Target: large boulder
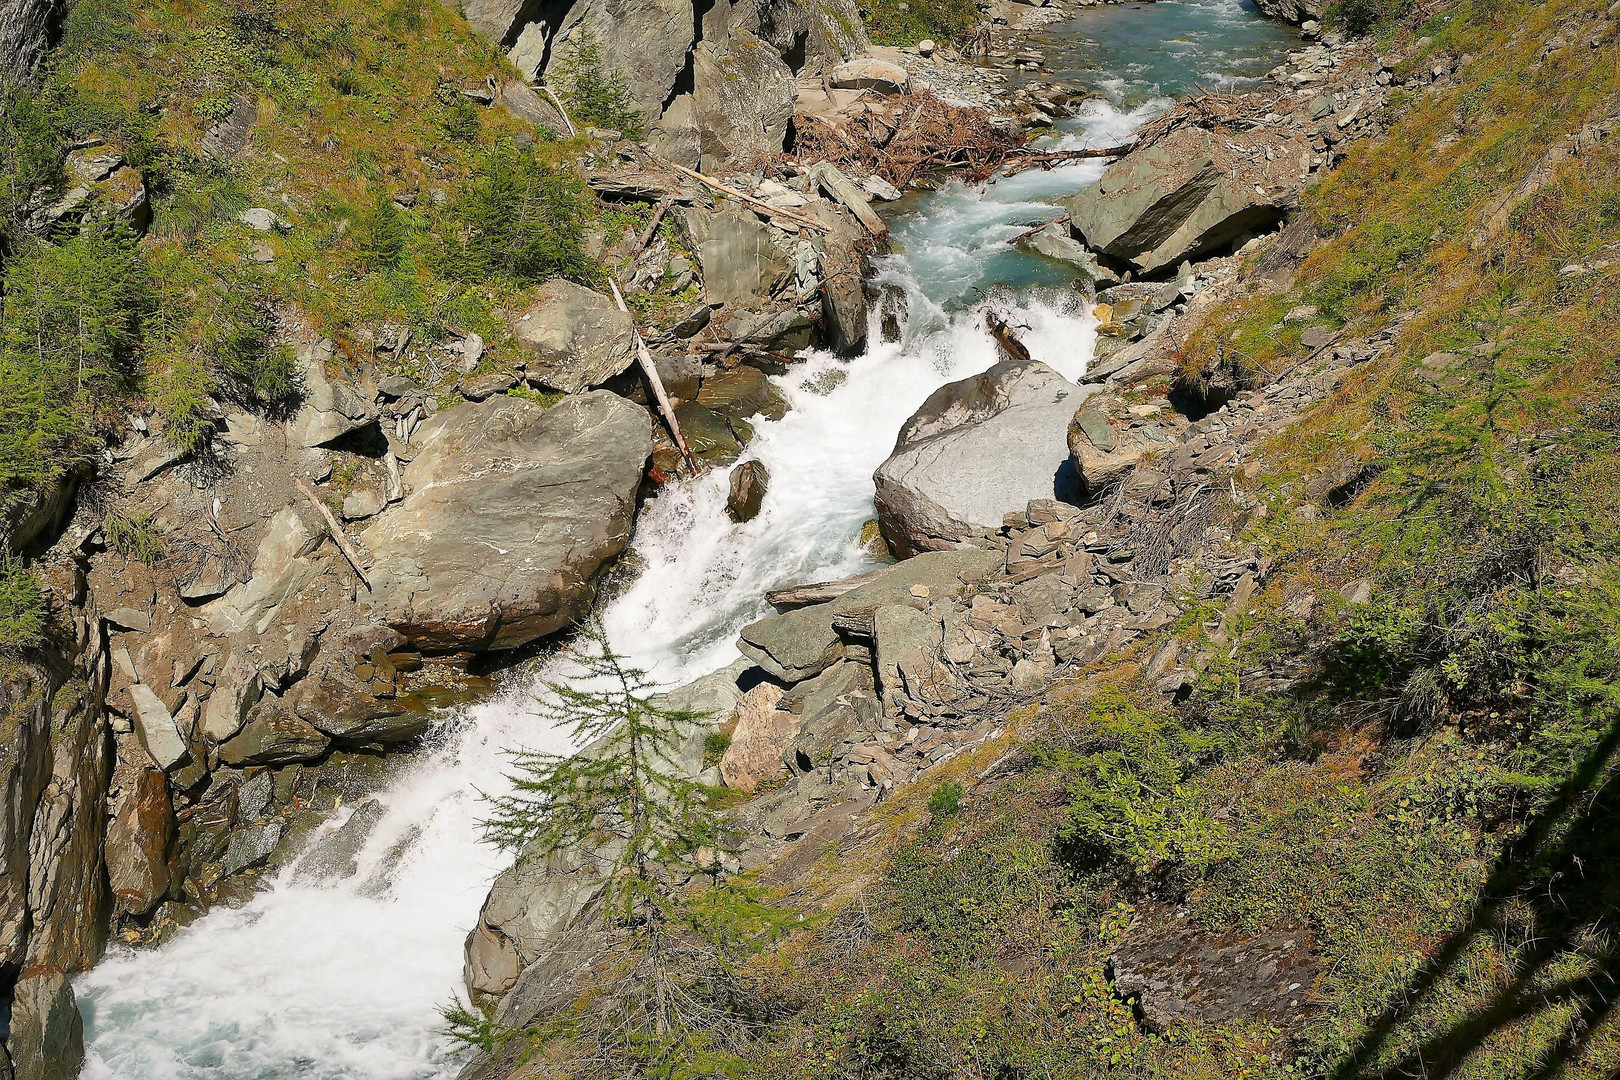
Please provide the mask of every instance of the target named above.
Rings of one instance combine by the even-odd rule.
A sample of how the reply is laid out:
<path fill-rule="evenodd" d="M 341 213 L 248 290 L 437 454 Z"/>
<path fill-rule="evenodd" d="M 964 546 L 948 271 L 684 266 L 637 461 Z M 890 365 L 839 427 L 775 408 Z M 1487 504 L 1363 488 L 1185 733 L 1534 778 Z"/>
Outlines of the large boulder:
<path fill-rule="evenodd" d="M 419 434 L 423 448 L 404 473 L 411 495 L 361 535 L 373 554 L 371 603 L 382 619 L 416 644 L 432 649 L 508 649 L 562 629 L 582 616 L 593 599 L 596 577 L 627 545 L 643 468 L 652 448 L 652 425 L 646 411 L 604 390 L 569 397 L 551 408 L 506 395 L 448 410 L 426 421 Z"/>
<path fill-rule="evenodd" d="M 1255 6 L 1261 13 L 1284 22 L 1296 25 L 1309 21 L 1321 21 L 1328 6 L 1328 0 L 1255 0 Z"/>
<path fill-rule="evenodd" d="M 703 169 L 714 174 L 749 168 L 757 162 L 774 160 L 784 148 L 797 94 L 792 71 L 771 46 L 745 30 L 737 30 L 720 42 L 703 41 L 693 52 L 693 119 L 696 125 Z"/>
<path fill-rule="evenodd" d="M 813 61 L 820 60 L 835 64 L 868 51 L 870 44 L 858 6 L 851 0 L 717 0 L 703 16 L 703 39 L 718 42 L 738 31 L 746 31 L 767 42 L 785 60 L 795 75 Z"/>
<path fill-rule="evenodd" d="M 246 723 L 240 732 L 219 746 L 219 758 L 223 763 L 240 768 L 253 765 L 279 765 L 312 760 L 322 755 L 330 744 L 330 739 L 296 714 L 289 705 L 277 698 L 265 698 L 253 707 Z"/>
<path fill-rule="evenodd" d="M 696 24 L 690 0 L 580 0 L 569 8 L 557 31 L 546 66 L 546 80 L 555 85 L 570 85 L 564 75 L 579 42 L 589 35 L 601 48 L 604 66 L 622 78 L 631 97 L 648 122 L 658 120 L 685 65 L 695 37 Z"/>
<path fill-rule="evenodd" d="M 517 343 L 529 353 L 527 378 L 534 386 L 573 394 L 600 385 L 629 368 L 635 357 L 633 320 L 605 295 L 557 277 L 540 288 L 528 309 L 512 323 Z"/>
<path fill-rule="evenodd" d="M 335 344 L 330 338 L 300 345 L 296 353 L 304 384 L 304 402 L 288 428 L 288 437 L 296 446 L 319 447 L 330 443 L 375 421 L 377 414 L 366 394 L 333 373 L 331 367 L 335 359 Z"/>
<path fill-rule="evenodd" d="M 106 862 L 113 895 L 119 910 L 135 916 L 144 915 L 166 896 L 171 885 L 170 862 L 176 836 L 176 823 L 165 774 L 160 770 L 143 768 L 137 771 L 109 828 L 106 843 Z"/>
<path fill-rule="evenodd" d="M 687 207 L 677 212 L 677 222 L 698 257 L 702 269 L 705 298 L 712 305 L 726 304 L 747 307 L 763 303 L 793 273 L 793 263 L 787 254 L 773 242 L 771 229 L 750 212 L 730 206 L 715 213 Z"/>
<path fill-rule="evenodd" d="M 10 1010 L 10 1031 L 6 1046 L 17 1080 L 74 1080 L 84 1059 L 83 1024 L 68 977 L 58 971 L 23 976 L 15 985 Z"/>
<path fill-rule="evenodd" d="M 873 90 L 883 94 L 904 93 L 910 78 L 905 68 L 893 62 L 869 56 L 849 60 L 832 68 L 827 77 L 831 86 L 838 89 Z"/>
<path fill-rule="evenodd" d="M 1110 165 L 1096 184 L 1075 195 L 1068 203 L 1072 229 L 1090 248 L 1147 274 L 1207 256 L 1247 234 L 1275 225 L 1295 205 L 1309 160 L 1309 147 L 1299 138 L 1282 139 L 1273 134 L 1250 136 L 1183 129 Z"/>
<path fill-rule="evenodd" d="M 1006 514 L 1036 499 L 1076 500 L 1080 494 L 1069 459 L 1066 432 L 1076 409 L 1097 387 L 1076 385 L 1042 362 L 1007 360 L 978 375 L 936 390 L 902 429 L 893 454 L 875 471 L 875 502 L 883 535 L 897 555 L 947 549 L 970 537 L 998 532 Z"/>

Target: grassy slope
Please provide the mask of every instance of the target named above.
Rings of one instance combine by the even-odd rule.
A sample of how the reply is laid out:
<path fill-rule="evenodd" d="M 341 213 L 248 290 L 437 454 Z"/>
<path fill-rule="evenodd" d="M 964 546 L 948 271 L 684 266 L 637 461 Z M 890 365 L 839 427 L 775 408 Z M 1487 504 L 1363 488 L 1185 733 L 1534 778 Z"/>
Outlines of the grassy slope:
<path fill-rule="evenodd" d="M 1362 146 L 1307 199 L 1327 242 L 1285 295 L 1256 293 L 1230 304 L 1190 347 L 1193 367 L 1235 350 L 1246 365 L 1278 370 L 1298 354 L 1298 325 L 1283 329 L 1281 314 L 1309 302 L 1327 323 L 1360 334 L 1402 321 L 1397 350 L 1364 366 L 1247 474 L 1233 523 L 1277 560 L 1264 592 L 1236 625 L 1187 619 L 1175 632 L 1215 655 L 1190 702 L 1170 712 L 1139 690 L 1130 658 L 1098 671 L 1075 703 L 1049 705 L 1024 725 L 1035 766 L 966 799 L 958 815 L 928 814 L 919 791 L 891 803 L 889 855 L 825 856 L 815 886 L 829 895 L 877 882 L 759 966 L 778 1018 L 737 1069 L 772 1076 L 1605 1076 L 1620 1063 L 1620 1030 L 1609 1012 L 1620 986 L 1620 814 L 1616 805 L 1620 623 L 1616 364 L 1620 266 L 1578 276 L 1558 272 L 1620 238 L 1620 146 L 1569 163 L 1495 235 L 1474 242 L 1481 217 L 1555 143 L 1588 121 L 1620 113 L 1620 44 L 1572 30 L 1604 13 L 1597 0 L 1466 0 L 1403 33 L 1431 39 L 1410 63 L 1427 68 L 1439 55 L 1473 57 L 1441 91 L 1401 98 L 1390 137 Z M 1252 1025 L 1180 1026 L 1167 1038 L 1142 1033 L 1103 979 L 1109 946 L 1140 904 L 1178 901 L 1209 932 L 1306 925 L 1321 957 L 1310 1021 L 1293 1033 Z M 1348 475 L 1365 484 L 1344 506 L 1319 505 L 1322 474 Z M 1416 374 L 1425 355 L 1479 348 L 1437 381 Z M 1363 577 L 1375 584 L 1371 604 L 1350 606 L 1338 588 Z M 966 780 L 1004 748 L 998 746 L 954 770 Z M 1541 55 L 1561 28 L 1569 47 Z"/>
<path fill-rule="evenodd" d="M 209 395 L 272 409 L 296 396 L 298 385 L 284 341 L 312 332 L 329 335 L 359 356 L 389 327 L 409 327 L 422 347 L 468 330 L 505 349 L 501 310 L 518 288 L 557 272 L 588 280 L 596 271 L 581 242 L 595 212 L 570 174 L 554 170 L 580 150 L 572 144 L 532 140 L 527 127 L 497 108 L 481 108 L 456 93 L 508 75 L 496 50 L 473 35 L 459 16 L 428 0 L 367 4 L 346 0 L 160 0 L 85 0 L 75 6 L 40 87 L 9 90 L 0 108 L 8 138 L 0 155 L 0 212 L 4 212 L 7 290 L 0 372 L 7 407 L 0 414 L 0 484 L 13 497 L 92 451 L 97 433 L 144 399 L 157 407 L 159 428 L 181 448 L 199 447 L 209 436 Z M 41 245 L 21 228 L 21 205 L 40 185 L 66 186 L 60 158 L 76 140 L 99 136 L 146 174 L 155 218 L 143 241 L 88 227 Z M 203 136 L 240 101 L 256 102 L 260 114 L 244 151 L 226 163 L 201 152 Z M 256 234 L 235 219 L 238 211 L 269 206 L 292 227 L 283 233 Z M 407 372 L 431 388 L 454 379 L 421 348 L 404 359 Z M 50 310 L 26 303 L 31 284 Z"/>

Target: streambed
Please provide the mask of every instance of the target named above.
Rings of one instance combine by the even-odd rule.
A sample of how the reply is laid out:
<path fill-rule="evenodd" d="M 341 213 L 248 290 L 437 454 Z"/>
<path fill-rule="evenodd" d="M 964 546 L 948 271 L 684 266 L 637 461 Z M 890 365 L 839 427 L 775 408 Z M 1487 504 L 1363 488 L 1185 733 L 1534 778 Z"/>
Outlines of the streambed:
<path fill-rule="evenodd" d="M 101 965 L 76 981 L 89 1046 L 84 1075 L 95 1080 L 180 1080 L 184 1078 L 410 1080 L 454 1077 L 461 1063 L 441 1033 L 439 1010 L 461 990 L 462 942 L 504 857 L 478 841 L 479 792 L 498 789 L 507 747 L 566 750 L 563 735 L 536 727 L 525 687 L 515 687 L 448 720 L 435 752 L 381 794 L 382 816 L 358 853 L 355 876 L 326 886 L 297 880 L 293 866 L 242 908 L 215 910 L 154 951 L 115 947 Z M 1071 379 L 1082 380 L 1095 343 L 1095 324 L 1067 269 L 1012 249 L 1007 238 L 1060 212 L 1052 205 L 1097 178 L 1104 166 L 1088 162 L 974 188 L 954 181 L 890 207 L 895 254 L 879 261 L 875 284 L 901 290 L 908 299 L 899 342 L 879 343 L 853 361 L 814 351 L 778 382 L 793 408 L 780 422 L 758 421 L 749 454 L 763 460 L 773 479 L 759 518 L 736 526 L 724 514 L 727 475 L 719 471 L 661 493 L 645 507 L 632 543 L 643 572 L 604 612 L 614 646 L 673 686 L 730 663 L 738 629 L 770 611 L 762 598 L 771 587 L 856 574 L 871 565 L 856 538 L 872 514 L 872 471 L 888 456 L 901 425 L 937 386 L 983 371 L 999 358 L 981 320 L 985 303 L 1012 310 L 1032 353 Z M 1049 74 L 1098 87 L 1105 95 L 1050 136 L 1060 147 L 1114 145 L 1191 85 L 1257 77 L 1299 40 L 1236 0 L 1166 1 L 1092 11 L 1041 32 Z"/>

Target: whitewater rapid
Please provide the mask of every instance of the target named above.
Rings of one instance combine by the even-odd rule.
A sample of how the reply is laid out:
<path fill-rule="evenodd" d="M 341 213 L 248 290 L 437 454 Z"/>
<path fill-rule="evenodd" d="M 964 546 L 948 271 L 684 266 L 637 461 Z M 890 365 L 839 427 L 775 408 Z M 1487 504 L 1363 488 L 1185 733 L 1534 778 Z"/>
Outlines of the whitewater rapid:
<path fill-rule="evenodd" d="M 360 853 L 356 877 L 323 886 L 296 881 L 291 866 L 240 909 L 216 909 L 154 951 L 119 947 L 75 984 L 86 1022 L 88 1080 L 272 1079 L 421 1080 L 454 1077 L 461 1064 L 442 1032 L 440 1009 L 461 992 L 462 943 L 505 857 L 479 842 L 480 792 L 498 792 L 509 747 L 567 750 L 566 738 L 532 719 L 529 683 L 445 717 L 421 762 L 376 796 L 385 811 Z M 738 526 L 725 516 L 726 470 L 662 491 L 643 508 L 632 544 L 641 575 L 608 605 L 602 617 L 615 647 L 674 686 L 735 660 L 736 630 L 769 611 L 762 596 L 774 586 L 851 575 L 871 565 L 856 539 L 872 515 L 872 472 L 886 457 L 902 424 L 938 386 L 985 370 L 999 359 L 981 318 L 987 304 L 1010 316 L 1033 355 L 1076 381 L 1084 375 L 1096 337 L 1088 302 L 1060 269 L 1014 251 L 1007 238 L 1062 211 L 1054 203 L 1094 180 L 1103 166 L 1085 163 L 975 188 L 954 182 L 907 203 L 891 223 L 898 253 L 880 261 L 875 284 L 905 293 L 907 313 L 899 342 L 880 342 L 875 316 L 868 353 L 850 361 L 814 350 L 777 382 L 793 408 L 781 421 L 758 420 L 746 456 L 762 459 L 772 478 L 759 518 Z M 1058 146 L 1116 144 L 1157 107 L 1153 101 L 1130 110 L 1096 102 Z M 379 892 L 374 883 L 400 844 L 407 852 Z"/>

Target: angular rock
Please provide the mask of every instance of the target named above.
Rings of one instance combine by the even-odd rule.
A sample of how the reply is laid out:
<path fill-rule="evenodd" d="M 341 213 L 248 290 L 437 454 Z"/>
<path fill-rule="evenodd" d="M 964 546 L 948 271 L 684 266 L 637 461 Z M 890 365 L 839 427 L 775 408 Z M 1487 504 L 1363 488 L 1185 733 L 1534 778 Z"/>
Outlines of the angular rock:
<path fill-rule="evenodd" d="M 374 798 L 356 807 L 344 824 L 318 842 L 299 860 L 293 877 L 297 882 L 326 883 L 353 877 L 358 871 L 358 855 L 377 824 L 386 813 L 386 807 Z"/>
<path fill-rule="evenodd" d="M 706 40 L 722 40 L 742 29 L 765 41 L 788 62 L 795 75 L 818 59 L 836 64 L 849 57 L 866 52 L 870 46 L 859 9 L 853 0 L 716 0 L 703 17 L 702 37 Z"/>
<path fill-rule="evenodd" d="M 239 732 L 247 721 L 249 713 L 262 697 L 263 687 L 259 672 L 233 653 L 219 673 L 214 691 L 203 705 L 199 726 L 199 733 L 216 745 L 227 741 Z"/>
<path fill-rule="evenodd" d="M 372 489 L 362 489 L 351 493 L 344 498 L 341 509 L 341 516 L 348 521 L 361 520 L 372 517 L 381 512 L 386 504 L 386 498 L 383 492 Z"/>
<path fill-rule="evenodd" d="M 1005 514 L 1039 498 L 1073 502 L 1080 494 L 1067 449 L 1066 432 L 1075 410 L 1097 387 L 1075 385 L 1041 362 L 1008 360 L 977 376 L 946 385 L 933 393 L 901 431 L 894 453 L 874 473 L 880 527 L 892 550 L 903 557 L 919 551 L 949 549 L 968 536 L 999 531 Z"/>
<path fill-rule="evenodd" d="M 790 684 L 800 682 L 819 673 L 837 661 L 842 654 L 842 644 L 832 625 L 831 613 L 826 605 L 818 605 L 759 620 L 743 629 L 738 644 L 739 651 L 757 663 L 774 678 Z"/>
<path fill-rule="evenodd" d="M 695 402 L 685 402 L 675 407 L 676 421 L 680 427 L 684 438 L 693 454 L 708 465 L 724 465 L 735 461 L 741 454 L 742 446 L 736 432 L 723 416 Z"/>
<path fill-rule="evenodd" d="M 890 605 L 878 609 L 873 616 L 877 684 L 885 715 L 896 716 L 906 712 L 907 699 L 916 697 L 936 667 L 943 636 L 941 622 L 926 613 L 905 605 Z"/>
<path fill-rule="evenodd" d="M 1286 1025 L 1303 1019 L 1308 993 L 1318 975 L 1310 933 L 1305 927 L 1274 926 L 1256 935 L 1205 935 L 1179 914 L 1152 906 L 1139 911 L 1108 961 L 1114 989 L 1120 996 L 1136 998 L 1147 1030 L 1162 1034 L 1182 1020 L 1211 1025 L 1258 1021 Z"/>
<path fill-rule="evenodd" d="M 761 461 L 754 459 L 739 464 L 731 473 L 727 506 L 727 514 L 734 522 L 745 523 L 754 519 L 759 513 L 769 482 L 769 473 Z"/>
<path fill-rule="evenodd" d="M 278 821 L 236 829 L 231 832 L 222 863 L 222 876 L 231 876 L 249 868 L 261 865 L 268 861 L 281 839 L 282 827 Z"/>
<path fill-rule="evenodd" d="M 649 128 L 646 142 L 649 149 L 656 157 L 699 171 L 703 166 L 695 100 L 691 93 L 682 93 L 673 99 L 657 123 Z"/>
<path fill-rule="evenodd" d="M 683 208 L 673 213 L 698 257 L 702 270 L 705 299 L 712 305 L 728 304 L 746 307 L 756 305 L 767 299 L 792 272 L 793 265 L 788 255 L 773 242 L 771 230 L 753 214 L 735 207 L 728 206 L 713 213 L 696 208 Z"/>
<path fill-rule="evenodd" d="M 1068 430 L 1067 441 L 1085 500 L 1095 499 L 1121 481 L 1148 452 L 1161 447 L 1164 443 L 1150 440 L 1131 427 L 1131 419 L 1126 402 L 1114 394 L 1093 396 L 1076 412 Z"/>
<path fill-rule="evenodd" d="M 757 415 L 763 415 L 769 419 L 781 419 L 787 413 L 787 402 L 775 385 L 759 369 L 744 365 L 728 370 L 719 371 L 705 379 L 696 397 L 698 403 L 734 421 L 748 420 Z"/>
<path fill-rule="evenodd" d="M 871 667 L 863 663 L 840 662 L 814 678 L 793 688 L 778 704 L 778 709 L 796 715 L 798 731 L 783 751 L 781 763 L 796 773 L 802 774 L 829 763 L 838 747 L 862 729 L 874 730 L 880 713 Z"/>
<path fill-rule="evenodd" d="M 782 755 L 788 744 L 799 731 L 800 716 L 775 708 L 783 695 L 782 688 L 765 681 L 747 693 L 737 707 L 737 723 L 719 766 L 721 778 L 726 787 L 752 793 L 760 782 L 776 776 L 782 769 Z"/>
<path fill-rule="evenodd" d="M 375 421 L 376 414 L 366 396 L 345 381 L 331 374 L 328 366 L 335 357 L 335 345 L 329 338 L 301 345 L 297 348 L 297 359 L 302 371 L 305 395 L 303 404 L 288 429 L 288 438 L 296 445 L 307 447 L 323 446 Z"/>
<path fill-rule="evenodd" d="M 497 92 L 497 104 L 515 117 L 527 123 L 538 130 L 549 131 L 557 135 L 566 135 L 567 126 L 554 106 L 535 91 L 522 83 L 514 80 L 508 80 L 500 85 Z M 526 65 L 519 63 L 520 70 Z"/>
<path fill-rule="evenodd" d="M 30 835 L 40 800 L 51 778 L 51 714 L 49 705 L 53 689 L 43 671 L 22 668 L 0 679 L 0 966 L 14 970 L 22 963 L 30 922 L 28 899 Z"/>
<path fill-rule="evenodd" d="M 664 105 L 686 65 L 697 27 L 689 0 L 579 0 L 571 6 L 559 26 L 545 70 L 547 81 L 554 86 L 571 87 L 566 73 L 576 44 L 587 34 L 601 46 L 605 73 L 620 75 L 631 98 L 649 123 L 659 119 Z"/>
<path fill-rule="evenodd" d="M 1284 22 L 1300 25 L 1308 21 L 1321 21 L 1328 6 L 1328 0 L 1255 0 L 1255 6 L 1261 13 Z"/>
<path fill-rule="evenodd" d="M 646 411 L 606 391 L 593 391 L 564 399 L 549 409 L 510 395 L 462 405 L 429 418 L 418 431 L 422 448 L 404 474 L 411 494 L 361 537 L 373 554 L 371 603 L 382 620 L 420 646 L 436 649 L 510 649 L 568 626 L 589 608 L 598 574 L 623 550 L 629 535 L 643 468 L 652 448 L 652 424 Z"/>
<path fill-rule="evenodd" d="M 716 174 L 748 167 L 754 163 L 775 158 L 783 151 L 797 95 L 792 72 L 773 48 L 746 30 L 737 30 L 719 42 L 704 40 L 692 53 L 694 80 L 692 107 L 703 170 Z"/>
<path fill-rule="evenodd" d="M 6 1046 L 17 1080 L 74 1080 L 84 1059 L 83 1024 L 68 977 L 58 971 L 24 976 L 15 984 L 10 1011 L 10 1031 Z"/>
<path fill-rule="evenodd" d="M 144 915 L 166 896 L 171 884 L 169 864 L 176 837 L 175 818 L 165 775 L 161 770 L 139 769 L 130 790 L 125 792 L 117 814 L 109 828 L 106 843 L 106 862 L 113 896 L 119 910 L 134 916 Z"/>
<path fill-rule="evenodd" d="M 1129 154 L 1109 166 L 1096 184 L 1079 192 L 1068 204 L 1072 228 L 1093 250 L 1130 263 L 1143 274 L 1206 256 L 1243 235 L 1276 224 L 1296 202 L 1301 182 L 1296 159 L 1309 149 L 1298 139 L 1270 149 L 1276 163 L 1257 172 L 1235 162 L 1226 136 L 1186 128 L 1143 150 Z"/>
<path fill-rule="evenodd" d="M 875 631 L 873 617 L 879 608 L 897 604 L 926 610 L 934 600 L 959 596 L 975 583 L 996 569 L 1003 561 L 1000 553 L 976 548 L 963 548 L 949 551 L 925 551 L 880 573 L 872 580 L 844 594 L 829 605 L 833 626 L 843 635 L 871 640 Z"/>
<path fill-rule="evenodd" d="M 311 760 L 323 754 L 330 742 L 326 736 L 294 713 L 290 707 L 279 699 L 267 698 L 254 706 L 242 731 L 219 746 L 220 761 L 237 768 L 253 765 L 278 765 Z"/>
<path fill-rule="evenodd" d="M 895 63 L 874 57 L 861 57 L 846 61 L 833 67 L 828 75 L 831 86 L 838 89 L 873 90 L 885 95 L 904 93 L 908 85 L 909 75 L 905 68 Z"/>
<path fill-rule="evenodd" d="M 189 751 L 167 707 L 147 685 L 137 683 L 130 686 L 128 691 L 134 705 L 136 730 L 142 744 L 160 769 L 171 771 L 190 761 Z"/>
<path fill-rule="evenodd" d="M 634 326 L 630 315 L 620 311 L 610 298 L 558 277 L 541 286 L 527 310 L 513 322 L 515 339 L 528 353 L 527 379 L 533 386 L 573 394 L 600 385 L 627 369 L 635 358 Z"/>
<path fill-rule="evenodd" d="M 393 743 L 417 737 L 432 725 L 430 714 L 409 711 L 396 700 L 395 669 L 389 654 L 405 644 L 405 637 L 389 627 L 375 624 L 356 627 L 326 647 L 316 668 L 287 695 L 294 712 L 327 735 L 348 743 Z"/>
<path fill-rule="evenodd" d="M 1084 245 L 1071 237 L 1065 225 L 1049 225 L 1022 241 L 1022 246 L 1044 257 L 1073 266 L 1087 280 L 1095 287 L 1102 288 L 1119 282 L 1119 275 L 1101 265 L 1093 253 Z"/>

